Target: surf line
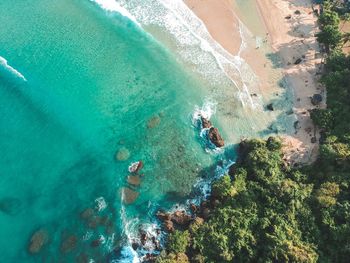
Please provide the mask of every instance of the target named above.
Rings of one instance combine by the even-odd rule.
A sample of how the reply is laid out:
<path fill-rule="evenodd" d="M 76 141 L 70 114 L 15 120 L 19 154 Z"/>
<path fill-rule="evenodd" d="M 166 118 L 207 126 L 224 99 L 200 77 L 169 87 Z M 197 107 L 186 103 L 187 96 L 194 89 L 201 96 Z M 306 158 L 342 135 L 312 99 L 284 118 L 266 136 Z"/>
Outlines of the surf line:
<path fill-rule="evenodd" d="M 1 65 L 7 70 L 18 77 L 24 80 L 25 81 L 27 81 L 27 79 L 18 71 L 14 68 L 8 64 L 8 62 L 4 57 L 0 56 L 0 65 Z"/>
<path fill-rule="evenodd" d="M 141 26 L 133 15 L 126 9 L 114 0 L 91 0 L 89 1 L 94 2 L 97 4 L 103 9 L 110 12 L 116 12 L 125 17 L 126 17 L 133 22 L 138 26 L 141 27 Z"/>

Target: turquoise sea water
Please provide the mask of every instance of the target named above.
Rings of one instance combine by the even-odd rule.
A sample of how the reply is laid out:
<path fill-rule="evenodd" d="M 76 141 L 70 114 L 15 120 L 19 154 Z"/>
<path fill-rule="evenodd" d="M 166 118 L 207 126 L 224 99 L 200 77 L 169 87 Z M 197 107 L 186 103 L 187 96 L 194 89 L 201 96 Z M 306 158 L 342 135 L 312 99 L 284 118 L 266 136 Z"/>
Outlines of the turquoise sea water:
<path fill-rule="evenodd" d="M 197 81 L 181 69 L 170 53 L 128 19 L 116 13 L 106 13 L 89 1 L 70 0 L 50 1 L 43 0 L 23 1 L 1 0 L 0 5 L 0 56 L 8 62 L 0 64 L 0 230 L 0 262 L 72 262 L 78 258 L 85 259 L 105 260 L 111 249 L 125 244 L 125 225 L 136 218 L 138 223 L 150 222 L 152 213 L 160 207 L 168 208 L 178 200 L 187 196 L 198 177 L 198 172 L 211 165 L 213 157 L 205 153 L 197 139 L 197 132 L 190 123 L 194 106 L 202 102 Z M 135 203 L 123 207 L 121 200 L 121 187 L 125 186 L 130 161 L 144 160 L 143 181 L 137 190 L 140 194 Z M 48 241 L 37 255 L 28 254 L 28 246 L 31 235 L 40 228 L 48 233 Z M 85 222 L 79 214 L 86 208 L 93 208 L 98 204 L 93 200 L 102 196 L 108 205 L 102 212 L 94 211 L 100 223 Z M 114 156 L 120 148 L 128 148 L 131 157 L 126 161 L 117 161 Z M 90 244 L 102 234 L 106 242 L 97 248 Z M 155 127 L 150 128 L 146 125 L 152 118 L 157 120 Z M 24 76 L 25 80 L 15 73 L 14 69 Z"/>
<path fill-rule="evenodd" d="M 228 54 L 212 39 L 201 21 L 193 15 L 181 0 L 96 0 L 102 7 L 90 0 L 31 1 L 19 0 L 1 0 L 0 5 L 0 246 L 0 262 L 106 262 L 131 262 L 133 254 L 130 244 L 139 237 L 139 227 L 153 233 L 157 227 L 154 214 L 159 208 L 168 209 L 193 197 L 193 187 L 203 175 L 214 176 L 217 160 L 235 159 L 234 145 L 242 137 L 267 136 L 275 131 L 282 133 L 292 127 L 293 119 L 289 112 L 290 100 L 287 89 L 276 87 L 280 95 L 274 112 L 264 111 L 264 105 L 270 100 L 259 90 L 254 72 L 242 58 Z M 192 119 L 200 111 L 213 115 L 211 121 L 219 128 L 226 142 L 225 150 L 220 152 L 209 150 Z M 144 162 L 140 187 L 131 187 L 127 182 L 129 164 L 139 160 Z M 34 232 L 45 243 L 37 254 L 27 252 Z M 122 202 L 122 193 L 126 186 L 139 194 L 136 201 L 128 205 Z M 242 24 L 242 47 L 253 48 L 250 31 Z M 137 20 L 140 25 L 112 10 L 119 10 L 120 4 Z M 121 161 L 116 159 L 117 152 L 123 152 L 128 160 Z M 120 255 L 130 256 L 122 261 Z"/>

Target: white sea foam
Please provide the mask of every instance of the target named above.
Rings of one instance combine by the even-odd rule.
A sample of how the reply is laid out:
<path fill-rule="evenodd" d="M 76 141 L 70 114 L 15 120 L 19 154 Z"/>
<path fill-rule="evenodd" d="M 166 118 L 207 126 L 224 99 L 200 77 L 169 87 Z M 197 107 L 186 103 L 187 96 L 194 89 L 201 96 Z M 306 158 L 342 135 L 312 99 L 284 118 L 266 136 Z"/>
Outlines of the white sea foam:
<path fill-rule="evenodd" d="M 206 118 L 206 119 L 210 120 L 211 116 L 215 114 L 216 110 L 217 102 L 213 101 L 215 100 L 209 99 L 208 98 L 204 100 L 202 107 L 196 106 L 194 112 L 192 116 L 192 122 L 195 126 L 196 125 L 198 120 L 202 117 Z"/>
<path fill-rule="evenodd" d="M 233 55 L 228 52 L 217 42 L 212 38 L 205 25 L 190 9 L 182 0 L 151 0 L 147 1 L 137 0 L 117 0 L 119 5 L 128 10 L 144 28 L 156 26 L 167 32 L 168 36 L 172 36 L 176 46 L 172 46 L 183 62 L 190 65 L 197 71 L 202 74 L 214 85 L 229 85 L 235 88 L 228 92 L 242 102 L 242 105 L 256 109 L 260 102 L 253 101 L 250 94 L 252 89 L 256 93 L 258 84 L 257 77 L 247 63 L 240 57 L 241 53 L 247 46 L 246 38 L 250 33 L 241 21 L 239 21 L 239 28 L 241 36 L 241 46 L 237 55 Z"/>
<path fill-rule="evenodd" d="M 25 81 L 27 81 L 25 77 L 18 71 L 16 69 L 9 65 L 7 60 L 1 56 L 0 57 L 0 65 L 1 65 L 6 69 L 18 77 Z"/>
<path fill-rule="evenodd" d="M 99 197 L 95 199 L 96 207 L 97 210 L 99 211 L 103 211 L 107 206 L 107 204 L 104 198 L 103 197 Z"/>
<path fill-rule="evenodd" d="M 113 12 L 117 12 L 123 16 L 128 18 L 134 22 L 135 24 L 139 25 L 139 24 L 134 16 L 126 9 L 117 2 L 114 0 L 89 0 L 96 3 L 99 5 L 99 6 L 107 11 Z"/>

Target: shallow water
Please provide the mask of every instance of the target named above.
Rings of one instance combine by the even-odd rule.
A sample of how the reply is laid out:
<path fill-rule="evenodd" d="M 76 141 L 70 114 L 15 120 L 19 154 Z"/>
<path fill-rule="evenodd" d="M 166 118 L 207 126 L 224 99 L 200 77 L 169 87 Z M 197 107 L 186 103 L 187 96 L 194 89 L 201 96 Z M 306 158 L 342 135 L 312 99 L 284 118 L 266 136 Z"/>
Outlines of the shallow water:
<path fill-rule="evenodd" d="M 176 2 L 160 0 L 120 2 L 139 24 L 116 12 L 108 12 L 91 1 L 75 0 L 46 1 L 18 1 L 2 0 L 0 4 L 0 23 L 7 26 L 0 27 L 0 150 L 0 232 L 1 262 L 29 262 L 83 259 L 111 259 L 111 249 L 126 246 L 131 233 L 136 234 L 140 223 L 154 224 L 153 214 L 159 207 L 168 208 L 187 198 L 201 174 L 219 158 L 234 158 L 234 151 L 227 155 L 205 150 L 205 146 L 192 120 L 192 114 L 204 104 L 206 112 L 217 109 L 212 122 L 223 129 L 223 135 L 232 134 L 227 144 L 236 143 L 242 135 L 258 135 L 275 116 L 265 116 L 262 111 L 246 110 L 242 105 L 240 94 L 219 64 L 226 61 L 225 54 L 217 61 L 217 50 L 205 49 L 206 33 L 200 28 L 201 24 L 185 10 L 172 5 Z M 127 186 L 128 166 L 139 159 L 145 163 L 141 186 L 133 189 L 140 193 L 134 204 L 122 205 L 121 188 Z M 44 229 L 48 234 L 48 241 L 38 254 L 30 255 L 27 249 L 31 235 L 39 229 Z M 130 156 L 126 161 L 117 161 L 115 155 L 119 149 L 128 149 Z M 95 209 L 93 218 L 82 219 L 81 212 L 90 207 Z M 98 211 L 98 197 L 103 197 L 107 206 Z M 97 248 L 91 243 L 102 235 L 105 240 Z M 200 37 L 193 34 L 192 25 L 199 27 Z M 236 70 L 233 75 L 238 83 L 244 83 Z M 235 116 L 228 125 L 227 118 L 231 114 Z M 180 29 L 175 26 L 178 20 L 182 21 Z M 158 10 L 167 10 L 171 13 L 163 13 Z M 126 255 L 131 252 L 124 248 Z"/>

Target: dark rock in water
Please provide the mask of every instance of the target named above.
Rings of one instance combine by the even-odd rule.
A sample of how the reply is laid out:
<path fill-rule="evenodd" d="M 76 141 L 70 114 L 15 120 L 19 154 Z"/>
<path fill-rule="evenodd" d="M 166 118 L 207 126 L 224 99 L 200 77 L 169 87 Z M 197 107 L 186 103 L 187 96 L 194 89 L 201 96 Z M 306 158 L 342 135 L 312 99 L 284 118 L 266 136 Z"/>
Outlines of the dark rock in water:
<path fill-rule="evenodd" d="M 179 225 L 184 226 L 189 225 L 189 224 L 191 220 L 191 216 L 187 214 L 183 211 L 177 211 L 173 213 L 171 219 L 173 222 Z"/>
<path fill-rule="evenodd" d="M 101 217 L 97 216 L 92 216 L 94 217 L 89 218 L 88 223 L 87 222 L 88 227 L 94 229 L 99 225 L 101 221 Z"/>
<path fill-rule="evenodd" d="M 32 236 L 30 240 L 30 245 L 29 243 L 28 251 L 33 254 L 39 253 L 45 244 L 47 244 L 48 240 L 48 232 L 44 229 L 39 229 L 39 230 L 35 232 Z"/>
<path fill-rule="evenodd" d="M 160 124 L 161 120 L 159 116 L 156 116 L 152 117 L 152 118 L 148 120 L 147 124 L 147 128 L 151 129 L 154 128 Z"/>
<path fill-rule="evenodd" d="M 144 262 L 150 262 L 148 263 L 154 262 L 156 261 L 156 257 L 158 257 L 154 254 L 148 253 L 146 255 L 146 259 L 145 259 L 146 261 Z M 186 261 L 181 261 L 184 262 Z M 179 262 L 178 260 L 177 262 Z"/>
<path fill-rule="evenodd" d="M 126 204 L 131 204 L 135 202 L 139 195 L 139 193 L 127 187 L 123 187 L 122 190 L 123 202 Z"/>
<path fill-rule="evenodd" d="M 60 249 L 62 253 L 66 253 L 70 252 L 75 249 L 77 245 L 78 239 L 75 235 L 72 235 L 65 239 L 64 239 L 61 245 Z"/>
<path fill-rule="evenodd" d="M 296 65 L 300 64 L 302 61 L 302 60 L 303 59 L 299 58 L 293 63 Z"/>
<path fill-rule="evenodd" d="M 131 243 L 133 244 L 131 245 L 134 251 L 135 249 L 135 251 L 139 248 L 139 244 L 134 242 L 135 243 Z"/>
<path fill-rule="evenodd" d="M 265 107 L 270 111 L 274 111 L 274 108 L 272 103 L 269 104 Z"/>
<path fill-rule="evenodd" d="M 79 263 L 88 263 L 89 261 L 89 256 L 87 254 L 83 253 L 82 253 L 78 255 L 76 259 L 76 262 Z"/>
<path fill-rule="evenodd" d="M 211 122 L 207 119 L 202 116 L 201 115 L 201 120 L 202 128 L 211 128 L 212 126 Z"/>
<path fill-rule="evenodd" d="M 144 246 L 145 245 L 148 238 L 147 235 L 147 233 L 143 231 L 141 231 L 140 236 L 141 244 Z"/>
<path fill-rule="evenodd" d="M 143 162 L 140 160 L 138 163 L 137 167 L 135 171 L 135 172 L 139 172 L 144 166 Z"/>
<path fill-rule="evenodd" d="M 313 105 L 317 105 L 321 103 L 323 99 L 323 98 L 321 94 L 314 94 L 312 98 L 311 97 L 311 102 Z"/>
<path fill-rule="evenodd" d="M 167 220 L 171 220 L 171 215 L 168 213 L 158 211 L 156 216 L 161 220 L 163 221 Z"/>
<path fill-rule="evenodd" d="M 90 208 L 88 208 L 84 210 L 80 215 L 81 218 L 86 220 L 90 218 L 94 215 L 94 209 Z"/>
<path fill-rule="evenodd" d="M 160 244 L 160 243 L 153 235 L 152 240 L 152 242 L 155 247 L 156 250 L 160 250 L 161 249 Z"/>
<path fill-rule="evenodd" d="M 128 183 L 134 186 L 139 186 L 140 184 L 140 180 L 139 176 L 135 175 L 130 175 L 129 177 L 128 175 L 127 181 Z"/>
<path fill-rule="evenodd" d="M 99 237 L 98 239 L 93 240 L 90 245 L 92 246 L 90 247 L 95 247 L 93 248 L 100 246 L 102 243 L 102 241 Z"/>
<path fill-rule="evenodd" d="M 128 159 L 129 159 L 130 155 L 130 153 L 128 149 L 124 147 L 120 148 L 116 154 L 116 159 L 119 161 L 124 161 Z"/>
<path fill-rule="evenodd" d="M 12 216 L 17 214 L 20 212 L 21 208 L 21 202 L 19 199 L 15 198 L 7 197 L 8 198 L 4 198 L 0 199 L 0 211 L 4 213 Z"/>
<path fill-rule="evenodd" d="M 312 137 L 311 139 L 311 143 L 316 143 L 317 141 L 316 137 Z"/>
<path fill-rule="evenodd" d="M 195 204 L 191 203 L 190 205 L 190 209 L 193 214 L 197 213 L 198 209 L 198 208 Z"/>
<path fill-rule="evenodd" d="M 165 230 L 165 231 L 169 232 L 173 232 L 175 229 L 174 230 L 174 225 L 172 221 L 170 220 L 166 220 L 163 222 L 163 226 Z"/>
<path fill-rule="evenodd" d="M 299 124 L 300 122 L 299 121 L 295 121 L 293 125 L 294 127 L 294 129 L 298 129 L 299 128 Z"/>
<path fill-rule="evenodd" d="M 220 134 L 218 129 L 214 127 L 211 127 L 209 130 L 208 136 L 210 141 L 217 147 L 223 147 L 224 145 L 224 141 Z"/>

